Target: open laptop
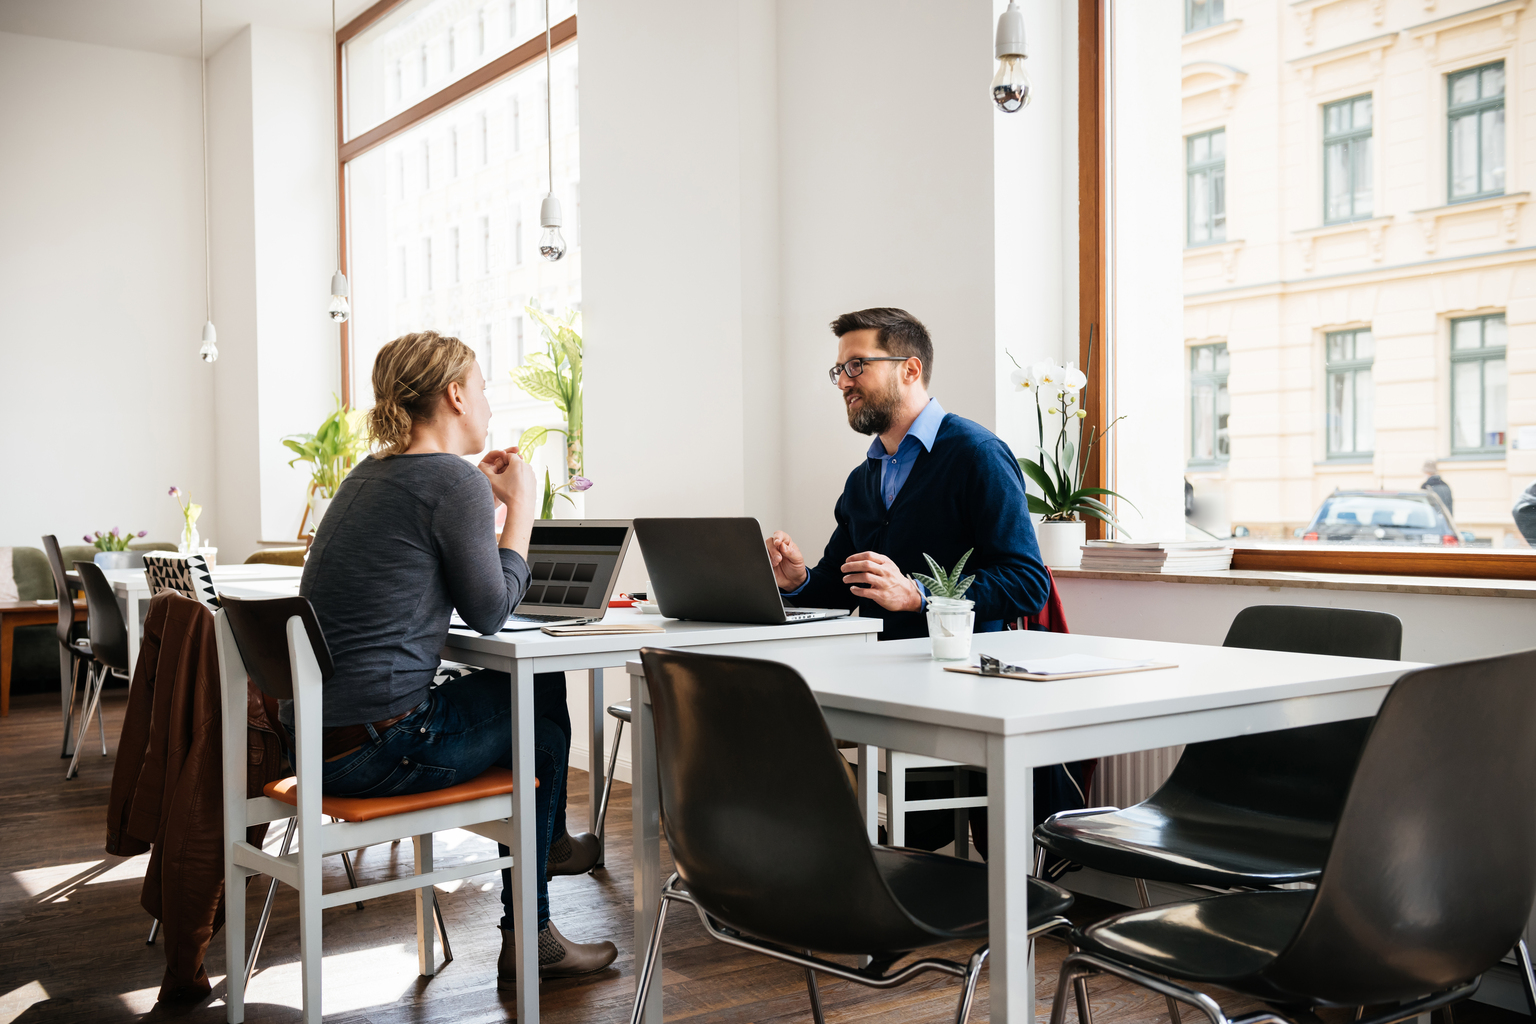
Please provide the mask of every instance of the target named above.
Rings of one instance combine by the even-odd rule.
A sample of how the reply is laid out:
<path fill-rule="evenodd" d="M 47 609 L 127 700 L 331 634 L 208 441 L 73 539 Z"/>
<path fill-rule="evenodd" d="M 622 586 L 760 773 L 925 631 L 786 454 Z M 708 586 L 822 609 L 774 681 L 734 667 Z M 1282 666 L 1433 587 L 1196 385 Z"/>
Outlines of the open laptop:
<path fill-rule="evenodd" d="M 643 518 L 634 520 L 634 529 L 644 557 L 654 598 L 664 616 L 705 621 L 768 624 L 809 621 L 849 616 L 848 609 L 800 608 L 785 604 L 775 580 L 760 526 L 756 518 Z"/>
<path fill-rule="evenodd" d="M 528 591 L 501 631 L 530 630 L 545 626 L 589 623 L 603 619 L 634 529 L 627 520 L 538 520 L 532 528 L 528 559 L 532 577 Z M 456 613 L 451 625 L 467 629 Z"/>

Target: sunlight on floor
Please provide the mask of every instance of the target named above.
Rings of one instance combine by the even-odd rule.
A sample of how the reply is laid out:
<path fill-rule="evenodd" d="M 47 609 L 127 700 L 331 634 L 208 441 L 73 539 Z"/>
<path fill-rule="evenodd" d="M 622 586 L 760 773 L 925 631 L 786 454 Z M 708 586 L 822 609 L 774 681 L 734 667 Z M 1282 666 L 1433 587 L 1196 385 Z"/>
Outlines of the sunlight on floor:
<path fill-rule="evenodd" d="M 122 860 L 94 860 L 11 872 L 12 878 L 28 896 L 37 898 L 40 903 L 67 902 L 72 891 L 79 886 L 142 879 L 147 868 L 149 854 L 144 854 Z"/>
<path fill-rule="evenodd" d="M 413 940 L 410 944 L 401 944 L 323 956 L 323 1014 L 352 1012 L 375 1006 L 392 1004 L 416 987 L 418 980 L 416 947 Z M 246 992 L 247 1001 L 301 1007 L 302 967 L 297 959 L 259 969 Z M 392 995 L 381 990 L 378 980 L 383 975 L 404 980 L 400 990 Z M 219 990 L 224 979 L 220 976 L 211 978 L 214 988 Z M 212 1005 L 224 1005 L 221 998 Z"/>
<path fill-rule="evenodd" d="M 24 1014 L 33 1005 L 50 999 L 49 993 L 39 981 L 33 981 L 0 996 L 0 1024 L 8 1024 Z"/>

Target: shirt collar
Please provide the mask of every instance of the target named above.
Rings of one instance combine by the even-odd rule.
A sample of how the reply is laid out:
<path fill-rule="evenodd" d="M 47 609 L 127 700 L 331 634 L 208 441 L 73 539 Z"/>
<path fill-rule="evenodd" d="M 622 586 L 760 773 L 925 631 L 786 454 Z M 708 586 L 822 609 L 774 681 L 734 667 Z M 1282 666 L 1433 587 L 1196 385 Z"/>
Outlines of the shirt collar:
<path fill-rule="evenodd" d="M 898 446 L 898 453 L 908 438 L 915 438 L 927 451 L 931 450 L 941 423 L 946 413 L 936 398 L 930 398 L 929 402 L 916 418 Z M 873 440 L 866 457 L 873 459 L 883 459 L 887 456 L 882 442 L 877 434 Z"/>

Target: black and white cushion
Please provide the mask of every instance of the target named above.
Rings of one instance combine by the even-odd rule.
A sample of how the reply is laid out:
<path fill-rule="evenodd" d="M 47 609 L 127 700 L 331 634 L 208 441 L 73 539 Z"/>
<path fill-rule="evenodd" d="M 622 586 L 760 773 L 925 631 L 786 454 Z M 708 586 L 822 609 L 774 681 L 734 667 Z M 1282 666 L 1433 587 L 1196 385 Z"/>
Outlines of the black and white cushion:
<path fill-rule="evenodd" d="M 204 604 L 211 609 L 217 609 L 219 604 L 205 557 L 199 554 L 188 554 L 157 552 L 144 554 L 145 570 L 152 596 L 168 589 Z"/>

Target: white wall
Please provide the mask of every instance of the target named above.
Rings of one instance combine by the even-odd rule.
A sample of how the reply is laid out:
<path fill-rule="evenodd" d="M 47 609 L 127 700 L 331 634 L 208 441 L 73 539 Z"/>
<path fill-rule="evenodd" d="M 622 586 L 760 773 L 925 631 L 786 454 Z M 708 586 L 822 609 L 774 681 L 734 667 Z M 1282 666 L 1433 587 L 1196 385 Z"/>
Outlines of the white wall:
<path fill-rule="evenodd" d="M 198 360 L 203 308 L 197 61 L 0 32 L 0 309 L 5 311 L 0 343 L 0 489 L 0 544 L 38 546 L 41 534 L 55 533 L 65 545 L 96 529 L 148 529 L 151 540 L 176 540 L 182 517 L 166 489 L 174 483 L 207 507 L 199 529 L 217 534 L 219 519 L 213 496 L 213 398 L 209 368 Z"/>

